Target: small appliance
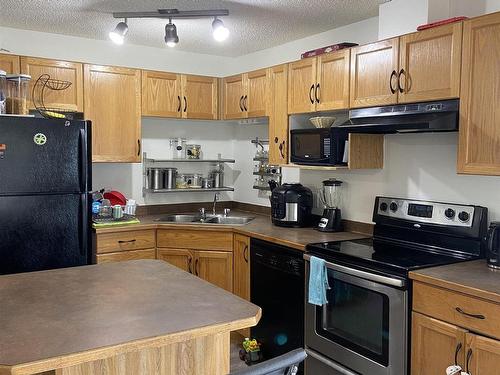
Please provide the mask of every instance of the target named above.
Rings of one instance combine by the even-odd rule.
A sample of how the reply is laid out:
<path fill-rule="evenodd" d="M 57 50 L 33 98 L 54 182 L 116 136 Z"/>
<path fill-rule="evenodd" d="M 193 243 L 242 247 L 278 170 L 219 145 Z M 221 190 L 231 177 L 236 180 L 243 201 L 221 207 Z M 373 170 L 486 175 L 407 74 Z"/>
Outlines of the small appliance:
<path fill-rule="evenodd" d="M 310 221 L 312 207 L 313 205 L 313 195 L 311 189 L 305 187 L 299 183 L 287 183 L 276 187 L 272 190 L 271 197 L 271 214 L 273 224 L 278 226 L 295 227 L 303 227 L 308 225 Z"/>
<path fill-rule="evenodd" d="M 292 163 L 308 165 L 347 165 L 347 160 L 344 159 L 344 155 L 345 145 L 349 135 L 345 131 L 332 127 L 333 128 L 296 129 L 290 131 L 291 153 L 290 159 Z"/>
<path fill-rule="evenodd" d="M 500 269 L 500 222 L 492 222 L 489 227 L 487 238 L 487 253 L 486 255 L 487 259 L 487 263 L 490 268 Z"/>
<path fill-rule="evenodd" d="M 341 217 L 341 209 L 339 208 L 341 199 L 341 188 L 342 182 L 333 178 L 323 181 L 323 186 L 319 193 L 319 197 L 321 202 L 324 206 L 323 214 L 317 226 L 317 230 L 325 232 L 336 232 L 342 230 Z"/>

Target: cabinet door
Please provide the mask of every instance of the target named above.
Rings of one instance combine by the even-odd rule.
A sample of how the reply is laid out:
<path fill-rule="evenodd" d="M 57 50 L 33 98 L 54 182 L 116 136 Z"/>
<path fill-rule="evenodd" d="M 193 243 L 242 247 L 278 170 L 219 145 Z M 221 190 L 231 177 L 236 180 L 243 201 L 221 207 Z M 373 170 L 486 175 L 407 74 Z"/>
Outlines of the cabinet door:
<path fill-rule="evenodd" d="M 192 119 L 217 119 L 218 110 L 217 109 L 217 78 L 189 75 L 182 75 L 182 97 L 183 101 L 182 106 L 182 117 Z"/>
<path fill-rule="evenodd" d="M 270 94 L 269 103 L 271 108 L 269 110 L 269 164 L 276 165 L 287 164 L 288 160 L 288 121 L 287 98 L 288 74 L 288 65 L 284 64 L 270 68 Z"/>
<path fill-rule="evenodd" d="M 412 375 L 444 375 L 447 367 L 454 364 L 455 360 L 455 353 L 457 353 L 457 362 L 463 369 L 465 356 L 464 357 L 466 343 L 465 338 L 466 331 L 458 327 L 414 312 L 412 315 L 412 338 L 411 371 Z"/>
<path fill-rule="evenodd" d="M 86 118 L 92 121 L 92 149 L 94 162 L 140 162 L 141 144 L 141 74 L 140 70 L 125 68 L 84 64 L 84 106 Z"/>
<path fill-rule="evenodd" d="M 395 104 L 398 98 L 397 93 L 397 83 L 396 75 L 398 71 L 398 61 L 399 55 L 398 50 L 399 42 L 398 38 L 395 38 L 357 47 L 351 49 L 351 64 L 350 107 L 364 107 L 382 105 Z"/>
<path fill-rule="evenodd" d="M 246 236 L 235 234 L 234 239 L 233 255 L 234 257 L 234 276 L 233 293 L 246 300 L 250 301 L 250 265 L 249 261 L 250 255 L 250 238 Z"/>
<path fill-rule="evenodd" d="M 500 175 L 500 105 L 500 85 L 498 77 L 498 73 L 500 50 L 500 12 L 464 21 L 461 92 L 460 101 L 460 116 L 458 162 L 458 172 L 471 174 Z"/>
<path fill-rule="evenodd" d="M 243 102 L 243 106 L 247 113 L 247 117 L 261 117 L 267 115 L 266 106 L 267 108 L 268 94 L 268 69 L 262 69 L 257 71 L 251 72 L 246 74 L 246 93 Z"/>
<path fill-rule="evenodd" d="M 223 79 L 223 90 L 224 112 L 223 110 L 224 119 L 237 119 L 246 117 L 246 113 L 243 107 L 243 102 L 245 89 L 242 75 L 235 76 L 229 77 Z"/>
<path fill-rule="evenodd" d="M 115 253 L 99 254 L 97 256 L 97 264 L 106 263 L 124 261 L 144 259 L 155 259 L 155 253 L 156 253 L 155 249 L 146 249 L 144 250 L 139 250 L 119 252 Z"/>
<path fill-rule="evenodd" d="M 289 64 L 288 102 L 288 114 L 314 112 L 316 109 L 316 101 L 314 96 L 316 85 L 316 78 L 317 58 L 309 58 L 294 62 Z"/>
<path fill-rule="evenodd" d="M 159 248 L 157 251 L 157 255 L 158 259 L 162 260 L 175 266 L 185 271 L 192 273 L 193 261 L 193 254 L 190 250 L 186 249 Z"/>
<path fill-rule="evenodd" d="M 209 251 L 195 251 L 195 263 L 194 270 L 196 275 L 205 280 L 217 286 L 232 292 L 233 290 L 233 254 L 229 252 Z"/>
<path fill-rule="evenodd" d="M 321 111 L 349 108 L 350 53 L 349 48 L 341 51 L 322 55 L 317 58 L 317 78 L 319 86 L 317 92 L 317 98 L 316 110 Z"/>
<path fill-rule="evenodd" d="M 500 375 L 500 341 L 469 333 L 466 336 L 467 346 L 466 354 L 470 351 L 471 354 L 468 369 L 471 375 Z"/>
<path fill-rule="evenodd" d="M 29 94 L 32 99 L 30 102 L 30 108 L 35 108 L 34 100 L 39 105 L 43 104 L 48 108 L 55 108 L 79 111 L 83 111 L 83 68 L 81 63 L 45 59 L 29 57 L 21 57 L 20 61 L 21 71 L 22 74 L 27 74 L 31 76 Z M 66 90 L 51 90 L 46 88 L 43 93 L 43 97 L 41 90 L 33 93 L 33 87 L 40 76 L 48 73 L 51 79 L 64 80 L 72 83 Z"/>
<path fill-rule="evenodd" d="M 0 54 L 0 70 L 2 70 L 9 74 L 15 74 L 20 72 L 20 60 L 19 56 L 15 55 L 5 54 Z"/>
<path fill-rule="evenodd" d="M 400 40 L 400 83 L 399 102 L 403 103 L 458 98 L 460 89 L 460 74 L 462 34 L 462 22 L 448 25 L 402 36 Z"/>
<path fill-rule="evenodd" d="M 177 118 L 181 117 L 182 102 L 181 93 L 181 76 L 178 74 L 162 72 L 148 71 L 142 71 L 142 116 L 150 116 L 172 118 Z"/>

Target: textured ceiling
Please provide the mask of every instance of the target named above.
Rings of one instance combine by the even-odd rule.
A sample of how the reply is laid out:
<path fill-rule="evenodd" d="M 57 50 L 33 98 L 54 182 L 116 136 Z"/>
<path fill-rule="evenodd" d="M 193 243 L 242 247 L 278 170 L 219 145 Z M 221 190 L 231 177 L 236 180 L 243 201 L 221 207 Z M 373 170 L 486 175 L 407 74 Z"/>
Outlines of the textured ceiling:
<path fill-rule="evenodd" d="M 113 29 L 117 22 L 112 16 L 111 12 L 130 11 L 150 11 L 162 8 L 176 8 L 180 10 L 201 9 L 229 9 L 230 15 L 222 19 L 231 32 L 229 39 L 222 43 L 214 41 L 211 35 L 211 19 L 187 20 L 176 20 L 180 42 L 176 48 L 180 50 L 224 56 L 238 56 L 278 45 L 378 15 L 378 5 L 388 0 L 235 0 L 231 1 L 211 0 L 172 1 L 150 0 L 137 1 L 123 0 L 100 1 L 96 0 L 0 0 L 0 26 L 9 27 L 106 40 L 108 32 Z M 129 19 L 128 43 L 164 48 L 163 40 L 165 20 L 153 19 Z"/>

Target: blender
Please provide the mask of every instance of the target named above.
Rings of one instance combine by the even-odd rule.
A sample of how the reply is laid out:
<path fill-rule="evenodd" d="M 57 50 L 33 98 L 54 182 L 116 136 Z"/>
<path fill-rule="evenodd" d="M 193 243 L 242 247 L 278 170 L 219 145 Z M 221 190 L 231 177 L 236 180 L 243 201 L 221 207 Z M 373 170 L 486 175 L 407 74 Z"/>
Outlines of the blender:
<path fill-rule="evenodd" d="M 323 232 L 336 232 L 342 230 L 341 215 L 341 211 L 339 207 L 341 199 L 341 189 L 342 181 L 334 179 L 330 179 L 323 181 L 323 186 L 319 193 L 319 197 L 321 202 L 324 206 L 323 214 L 316 229 Z"/>

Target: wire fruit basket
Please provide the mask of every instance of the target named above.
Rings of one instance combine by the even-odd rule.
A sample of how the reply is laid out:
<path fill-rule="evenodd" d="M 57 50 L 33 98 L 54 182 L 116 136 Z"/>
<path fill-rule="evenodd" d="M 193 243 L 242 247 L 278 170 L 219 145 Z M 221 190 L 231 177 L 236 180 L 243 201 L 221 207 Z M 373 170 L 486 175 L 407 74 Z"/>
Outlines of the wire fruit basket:
<path fill-rule="evenodd" d="M 60 91 L 68 89 L 72 83 L 68 81 L 53 79 L 47 74 L 43 74 L 38 78 L 33 87 L 32 98 L 33 96 L 33 102 L 36 109 L 43 117 L 47 118 L 72 119 L 77 112 L 76 111 L 62 108 L 48 107 L 45 104 L 46 95 L 51 91 Z"/>

